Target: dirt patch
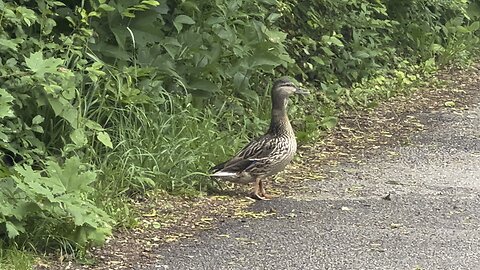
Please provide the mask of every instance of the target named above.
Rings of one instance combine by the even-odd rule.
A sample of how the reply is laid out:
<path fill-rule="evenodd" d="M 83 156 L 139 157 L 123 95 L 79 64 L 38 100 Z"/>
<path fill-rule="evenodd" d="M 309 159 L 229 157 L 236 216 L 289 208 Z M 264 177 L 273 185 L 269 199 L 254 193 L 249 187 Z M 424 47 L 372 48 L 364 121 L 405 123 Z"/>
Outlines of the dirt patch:
<path fill-rule="evenodd" d="M 408 136 L 424 129 L 424 125 L 414 116 L 419 113 L 446 110 L 461 114 L 480 101 L 480 63 L 468 70 L 451 69 L 443 71 L 436 76 L 438 83 L 433 86 L 424 86 L 420 90 L 410 94 L 393 98 L 372 110 L 349 112 L 341 118 L 338 126 L 328 135 L 314 145 L 301 146 L 296 162 L 272 181 L 268 188 L 273 195 L 291 197 L 296 196 L 308 187 L 302 183 L 308 180 L 321 180 L 336 172 L 335 168 L 340 164 L 346 162 L 360 163 L 384 145 L 396 145 L 408 143 Z M 69 262 L 41 263 L 38 269 L 131 269 L 138 265 L 144 267 L 154 264 L 158 258 L 156 251 L 163 245 L 194 236 L 197 232 L 211 228 L 227 219 L 234 218 L 242 219 L 262 217 L 268 215 L 275 215 L 274 211 L 254 212 L 246 210 L 253 202 L 245 198 L 247 188 L 236 186 L 232 194 L 228 195 L 229 188 L 222 196 L 208 196 L 200 198 L 184 198 L 163 193 L 151 193 L 142 201 L 136 202 L 136 207 L 141 215 L 138 226 L 133 229 L 116 231 L 111 239 L 101 248 L 92 249 L 89 255 L 92 259 L 93 265 L 80 265 Z"/>

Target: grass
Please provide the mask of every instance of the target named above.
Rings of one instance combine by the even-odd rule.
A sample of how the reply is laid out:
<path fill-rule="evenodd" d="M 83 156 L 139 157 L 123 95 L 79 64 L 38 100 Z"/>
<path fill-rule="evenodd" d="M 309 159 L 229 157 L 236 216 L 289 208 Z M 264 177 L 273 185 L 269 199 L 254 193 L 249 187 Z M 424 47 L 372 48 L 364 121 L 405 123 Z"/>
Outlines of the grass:
<path fill-rule="evenodd" d="M 191 106 L 191 96 L 175 97 L 163 91 L 156 101 L 149 100 L 148 104 L 134 104 L 124 105 L 109 100 L 101 101 L 85 98 L 93 102 L 84 106 L 91 109 L 85 113 L 88 118 L 105 124 L 114 144 L 114 149 L 108 149 L 99 143 L 94 143 L 88 155 L 83 158 L 87 161 L 93 160 L 100 172 L 99 180 L 95 184 L 96 194 L 93 195 L 100 206 L 118 222 L 117 226 L 131 227 L 136 225 L 136 215 L 130 206 L 130 198 L 143 195 L 147 190 L 156 189 L 166 190 L 170 193 L 197 196 L 205 193 L 212 188 L 213 182 L 206 174 L 211 166 L 237 151 L 250 137 L 255 136 L 264 131 L 268 123 L 268 119 L 260 119 L 252 116 L 258 113 L 266 115 L 269 110 L 268 102 L 263 102 L 246 110 L 245 105 L 240 99 L 232 98 L 217 106 L 200 109 Z M 102 84 L 99 84 L 86 91 L 94 96 L 102 96 L 94 93 L 102 90 Z"/>
<path fill-rule="evenodd" d="M 119 194 L 141 192 L 153 188 L 160 188 L 173 192 L 203 192 L 207 190 L 210 182 L 204 175 L 211 165 L 230 153 L 246 140 L 248 136 L 248 126 L 245 119 L 240 119 L 241 123 L 234 124 L 235 120 L 220 121 L 224 126 L 224 130 L 218 133 L 219 123 L 217 117 L 210 110 L 202 111 L 192 108 L 187 108 L 173 114 L 159 114 L 151 112 L 140 112 L 136 114 L 118 114 L 113 117 L 115 124 L 108 130 L 114 141 L 118 142 L 115 148 L 98 159 L 99 168 L 104 172 L 101 182 L 105 188 Z M 235 133 L 235 137 L 230 136 Z"/>
<path fill-rule="evenodd" d="M 4 247 L 0 242 L 0 270 L 31 270 L 35 261 L 34 257 L 32 253 L 20 250 L 10 245 L 8 247 Z"/>

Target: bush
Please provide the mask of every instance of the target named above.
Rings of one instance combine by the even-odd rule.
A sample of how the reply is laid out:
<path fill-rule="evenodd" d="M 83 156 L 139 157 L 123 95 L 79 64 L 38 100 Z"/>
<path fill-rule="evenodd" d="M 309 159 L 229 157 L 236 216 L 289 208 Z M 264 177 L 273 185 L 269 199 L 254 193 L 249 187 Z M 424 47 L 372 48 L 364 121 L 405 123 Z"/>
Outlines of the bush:
<path fill-rule="evenodd" d="M 112 224 L 125 218 L 114 199 L 153 188 L 162 188 L 173 192 L 196 193 L 208 190 L 212 182 L 204 174 L 211 165 L 231 154 L 249 138 L 262 132 L 268 123 L 269 103 L 268 92 L 272 79 L 280 75 L 290 75 L 316 89 L 305 105 L 292 108 L 299 137 L 303 139 L 315 139 L 321 131 L 335 126 L 338 111 L 350 107 L 373 107 L 379 99 L 388 98 L 442 65 L 469 62 L 478 51 L 480 7 L 478 1 L 416 0 L 400 1 L 336 0 L 315 1 L 263 0 L 251 2 L 236 0 L 150 0 L 108 1 L 104 0 L 76 1 L 39 1 L 5 2 L 0 0 L 2 16 L 0 38 L 0 151 L 4 154 L 0 166 L 0 238 L 4 241 L 44 248 L 59 246 L 72 250 L 101 242 L 110 232 Z"/>
<path fill-rule="evenodd" d="M 405 70 L 405 66 L 412 66 L 429 62 L 448 64 L 455 60 L 467 61 L 472 58 L 474 49 L 478 46 L 479 21 L 478 2 L 439 0 L 379 1 L 350 1 L 346 0 L 308 1 L 287 1 L 283 1 L 282 15 L 279 26 L 289 33 L 288 46 L 287 50 L 295 59 L 296 71 L 302 73 L 302 78 L 320 86 L 327 96 L 335 101 L 346 94 L 344 88 L 374 78 L 378 75 L 390 75 L 395 70 Z"/>
<path fill-rule="evenodd" d="M 100 124 L 84 117 L 85 101 L 82 97 L 81 89 L 93 81 L 101 72 L 97 63 L 86 61 L 84 52 L 90 35 L 87 29 L 80 27 L 67 36 L 56 30 L 58 14 L 52 11 L 65 5 L 56 1 L 26 2 L 22 4 L 0 1 L 2 13 L 0 43 L 1 66 L 0 111 L 0 148 L 3 162 L 0 166 L 0 236 L 5 242 L 9 239 L 39 248 L 62 247 L 74 250 L 92 241 L 99 243 L 110 233 L 112 222 L 108 215 L 94 204 L 91 198 L 94 190 L 91 185 L 96 179 L 95 170 L 87 159 L 82 161 L 84 145 L 95 136 L 99 142 L 111 147 L 110 138 Z"/>

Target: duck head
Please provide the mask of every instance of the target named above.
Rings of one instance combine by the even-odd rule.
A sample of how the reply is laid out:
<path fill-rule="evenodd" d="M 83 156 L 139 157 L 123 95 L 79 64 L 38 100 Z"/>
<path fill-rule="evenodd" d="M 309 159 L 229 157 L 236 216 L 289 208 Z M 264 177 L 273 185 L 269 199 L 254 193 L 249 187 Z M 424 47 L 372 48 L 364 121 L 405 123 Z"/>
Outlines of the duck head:
<path fill-rule="evenodd" d="M 309 93 L 304 90 L 298 87 L 290 80 L 285 77 L 283 77 L 276 80 L 273 85 L 272 92 L 272 101 L 273 109 L 280 109 L 284 110 L 286 108 L 289 97 L 294 94 L 300 94 L 304 95 Z"/>

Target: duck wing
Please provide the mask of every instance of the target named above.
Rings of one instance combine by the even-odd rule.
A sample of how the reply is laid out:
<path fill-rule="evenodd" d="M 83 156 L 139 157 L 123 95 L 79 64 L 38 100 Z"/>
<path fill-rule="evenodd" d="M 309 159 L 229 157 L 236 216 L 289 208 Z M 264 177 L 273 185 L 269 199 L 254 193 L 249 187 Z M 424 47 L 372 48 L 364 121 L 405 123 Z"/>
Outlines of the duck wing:
<path fill-rule="evenodd" d="M 253 140 L 243 148 L 231 159 L 215 166 L 210 171 L 214 173 L 222 171 L 224 172 L 239 173 L 245 170 L 258 161 L 267 158 L 275 149 L 276 145 L 272 139 L 272 136 L 267 134 L 257 139 Z"/>

